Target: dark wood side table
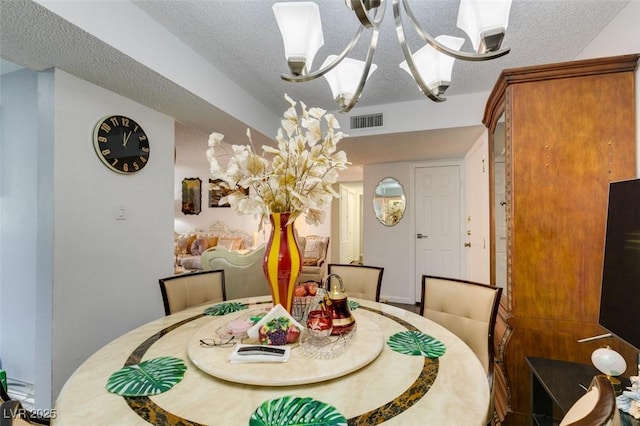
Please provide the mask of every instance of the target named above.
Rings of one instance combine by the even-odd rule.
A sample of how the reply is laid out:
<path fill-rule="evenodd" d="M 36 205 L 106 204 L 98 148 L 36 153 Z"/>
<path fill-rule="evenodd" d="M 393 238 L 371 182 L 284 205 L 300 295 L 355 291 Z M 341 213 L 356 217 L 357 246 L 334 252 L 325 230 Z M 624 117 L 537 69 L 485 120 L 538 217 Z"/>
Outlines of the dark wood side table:
<path fill-rule="evenodd" d="M 595 367 L 591 365 L 565 361 L 534 357 L 525 357 L 531 371 L 531 388 L 532 426 L 557 426 L 565 414 L 578 399 L 584 395 L 594 375 L 601 374 Z M 640 422 L 624 412 L 620 412 L 622 425 L 640 426 Z M 628 380 L 621 378 L 624 387 L 629 385 Z"/>

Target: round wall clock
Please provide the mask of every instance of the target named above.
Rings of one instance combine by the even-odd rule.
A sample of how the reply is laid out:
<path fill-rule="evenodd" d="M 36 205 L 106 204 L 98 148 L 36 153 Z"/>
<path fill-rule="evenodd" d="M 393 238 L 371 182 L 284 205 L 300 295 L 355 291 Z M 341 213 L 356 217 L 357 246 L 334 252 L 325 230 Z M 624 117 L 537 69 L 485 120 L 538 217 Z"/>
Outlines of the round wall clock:
<path fill-rule="evenodd" d="M 96 125 L 94 131 L 93 140 L 95 151 L 102 162 L 110 169 L 116 172 L 126 174 L 134 173 L 140 170 L 147 164 L 150 152 L 149 143 L 147 136 L 143 129 L 133 120 L 127 117 L 119 115 L 113 115 L 101 119 Z"/>

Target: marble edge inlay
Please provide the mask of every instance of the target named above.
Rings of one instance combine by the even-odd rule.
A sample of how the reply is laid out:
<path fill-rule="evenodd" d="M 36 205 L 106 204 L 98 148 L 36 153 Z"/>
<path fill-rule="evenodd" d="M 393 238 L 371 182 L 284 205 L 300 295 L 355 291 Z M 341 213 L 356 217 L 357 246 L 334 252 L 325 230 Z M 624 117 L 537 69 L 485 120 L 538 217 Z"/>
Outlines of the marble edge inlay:
<path fill-rule="evenodd" d="M 347 420 L 348 425 L 370 425 L 379 424 L 396 416 L 409 408 L 422 398 L 429 390 L 437 377 L 439 366 L 439 360 L 425 357 L 422 371 L 412 385 L 400 395 L 382 406 Z M 180 426 L 206 426 L 199 423 L 193 422 L 173 414 L 159 406 L 148 397 L 128 397 L 123 397 L 129 406 L 139 417 L 152 424 L 158 426 L 169 424 Z M 136 348 L 125 362 L 125 366 L 139 363 L 148 349 L 161 338 L 170 332 L 190 322 L 206 315 L 202 313 L 178 322 L 159 331 L 147 339 Z M 406 321 L 388 313 L 361 305 L 358 309 L 363 309 L 391 319 L 411 331 L 419 331 L 416 327 Z M 270 302 L 259 302 L 254 304 L 271 303 Z"/>
<path fill-rule="evenodd" d="M 123 366 L 128 366 L 138 364 L 140 363 L 142 358 L 148 349 L 156 342 L 165 335 L 171 331 L 179 327 L 192 321 L 200 318 L 204 316 L 204 314 L 201 314 L 194 316 L 178 322 L 159 331 L 147 339 L 136 348 L 129 357 Z"/>

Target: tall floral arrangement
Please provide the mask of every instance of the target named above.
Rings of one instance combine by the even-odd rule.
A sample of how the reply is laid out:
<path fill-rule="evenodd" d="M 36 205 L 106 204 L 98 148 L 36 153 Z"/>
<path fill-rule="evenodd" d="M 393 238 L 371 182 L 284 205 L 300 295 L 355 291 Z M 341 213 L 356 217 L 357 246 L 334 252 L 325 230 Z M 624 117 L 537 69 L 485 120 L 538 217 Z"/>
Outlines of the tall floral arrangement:
<path fill-rule="evenodd" d="M 248 129 L 249 145 L 232 145 L 232 153 L 227 164 L 223 167 L 217 161 L 215 151 L 225 137 L 221 133 L 210 134 L 207 155 L 210 165 L 210 178 L 220 179 L 231 193 L 222 199 L 221 203 L 228 202 L 237 213 L 260 215 L 263 219 L 273 213 L 290 213 L 290 223 L 301 215 L 305 215 L 308 224 L 318 224 L 324 221 L 325 209 L 337 194 L 332 187 L 338 179 L 338 171 L 347 169 L 348 163 L 345 151 L 337 151 L 337 144 L 344 136 L 334 116 L 319 108 L 308 108 L 304 103 L 299 102 L 299 113 L 296 107 L 298 103 L 285 94 L 290 106 L 285 113 L 276 137 L 277 148 L 264 145 L 261 153 L 256 152 Z"/>

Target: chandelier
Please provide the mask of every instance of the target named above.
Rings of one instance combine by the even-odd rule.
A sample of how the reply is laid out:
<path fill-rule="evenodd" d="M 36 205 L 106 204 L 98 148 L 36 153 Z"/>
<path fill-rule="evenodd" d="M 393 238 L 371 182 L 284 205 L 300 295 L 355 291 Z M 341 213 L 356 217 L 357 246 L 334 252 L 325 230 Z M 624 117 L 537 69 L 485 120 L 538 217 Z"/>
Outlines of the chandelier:
<path fill-rule="evenodd" d="M 307 82 L 323 76 L 329 84 L 334 98 L 343 112 L 349 112 L 360 98 L 366 82 L 377 67 L 373 62 L 380 28 L 385 12 L 387 0 L 345 0 L 346 5 L 356 16 L 360 24 L 354 37 L 339 55 L 329 55 L 318 70 L 310 71 L 314 57 L 324 43 L 319 8 L 315 2 L 280 2 L 273 5 L 274 14 L 283 39 L 286 58 L 291 74 L 282 74 L 281 79 L 290 82 Z M 399 66 L 413 77 L 422 93 L 435 102 L 446 101 L 443 95 L 449 85 L 455 59 L 470 61 L 481 61 L 493 59 L 506 55 L 510 49 L 500 49 L 506 30 L 512 0 L 460 0 L 457 26 L 467 34 L 473 45 L 474 52 L 464 52 L 459 50 L 466 39 L 445 35 L 433 37 L 421 27 L 406 0 L 393 0 L 393 13 L 397 37 L 405 59 Z M 365 61 L 354 59 L 348 56 L 365 30 L 370 31 L 370 40 Z M 408 45 L 405 30 L 405 19 L 409 22 L 413 29 L 426 44 L 414 54 Z"/>

